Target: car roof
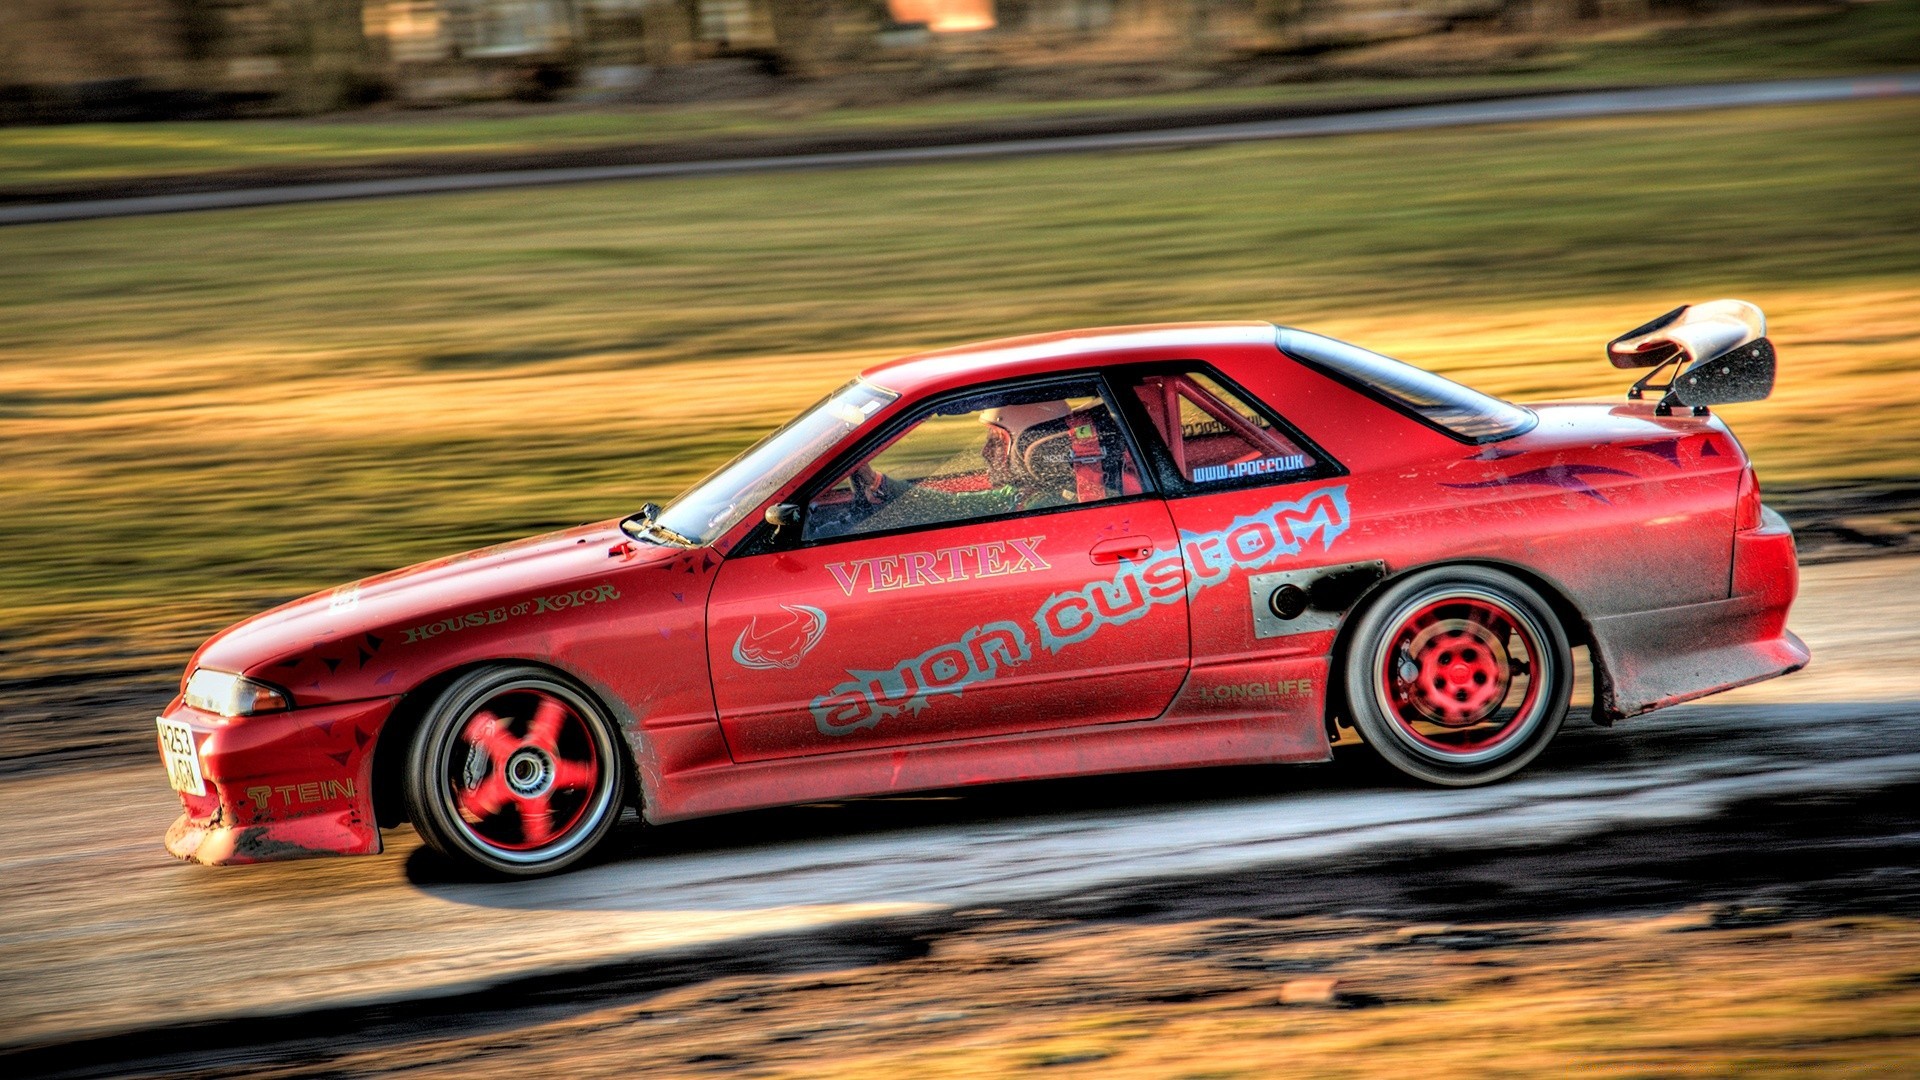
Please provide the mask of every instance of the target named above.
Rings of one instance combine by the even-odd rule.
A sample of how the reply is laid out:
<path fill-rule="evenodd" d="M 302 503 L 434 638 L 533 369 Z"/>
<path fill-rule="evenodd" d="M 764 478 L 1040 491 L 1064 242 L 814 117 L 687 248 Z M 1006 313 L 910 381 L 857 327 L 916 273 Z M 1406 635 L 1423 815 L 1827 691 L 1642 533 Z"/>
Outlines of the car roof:
<path fill-rule="evenodd" d="M 862 373 L 862 379 L 907 397 L 1006 378 L 1080 368 L 1127 360 L 1196 358 L 1196 349 L 1257 345 L 1273 346 L 1277 329 L 1273 322 L 1239 321 L 1105 327 L 1011 337 L 910 355 L 871 367 Z"/>

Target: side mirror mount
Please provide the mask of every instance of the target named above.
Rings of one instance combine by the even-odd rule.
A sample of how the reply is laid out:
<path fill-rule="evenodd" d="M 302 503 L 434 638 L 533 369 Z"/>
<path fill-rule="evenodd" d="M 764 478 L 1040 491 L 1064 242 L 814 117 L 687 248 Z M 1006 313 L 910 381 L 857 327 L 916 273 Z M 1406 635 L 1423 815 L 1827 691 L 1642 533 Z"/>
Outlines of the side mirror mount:
<path fill-rule="evenodd" d="M 778 530 L 798 526 L 802 520 L 802 509 L 798 504 L 782 503 L 767 507 L 764 520 Z"/>

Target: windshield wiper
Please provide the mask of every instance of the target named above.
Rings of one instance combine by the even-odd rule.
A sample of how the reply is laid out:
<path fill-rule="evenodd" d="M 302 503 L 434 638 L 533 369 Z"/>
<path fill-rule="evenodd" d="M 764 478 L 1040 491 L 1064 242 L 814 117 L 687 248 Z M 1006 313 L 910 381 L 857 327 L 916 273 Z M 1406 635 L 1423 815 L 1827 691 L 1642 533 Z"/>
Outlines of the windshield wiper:
<path fill-rule="evenodd" d="M 698 546 L 689 538 L 657 522 L 656 518 L 661 509 L 657 504 L 649 502 L 643 506 L 639 512 L 620 522 L 620 528 L 628 535 L 640 540 L 658 539 L 674 545 L 689 548 Z"/>

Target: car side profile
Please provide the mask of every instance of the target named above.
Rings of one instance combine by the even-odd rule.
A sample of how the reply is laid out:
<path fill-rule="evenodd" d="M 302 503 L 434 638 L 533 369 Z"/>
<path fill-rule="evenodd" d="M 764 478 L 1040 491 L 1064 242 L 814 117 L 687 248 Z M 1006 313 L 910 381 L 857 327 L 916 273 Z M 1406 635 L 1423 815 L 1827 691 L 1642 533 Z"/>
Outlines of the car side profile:
<path fill-rule="evenodd" d="M 1809 653 L 1785 625 L 1798 580 L 1792 532 L 1762 501 L 1752 464 L 1712 406 L 1767 395 L 1775 361 L 1757 308 L 1725 300 L 1677 310 L 1610 343 L 1616 365 L 1649 369 L 1624 404 L 1512 404 L 1333 338 L 1257 322 L 1130 327 L 1030 336 L 912 356 L 867 370 L 671 502 L 632 515 L 398 570 L 298 600 L 225 629 L 200 648 L 158 723 L 161 752 L 184 809 L 166 837 L 174 855 L 214 864 L 380 851 L 381 827 L 410 822 L 435 850 L 495 873 L 526 876 L 565 868 L 599 844 L 629 804 L 651 823 L 799 802 L 1012 780 L 1212 765 L 1325 761 L 1339 742 L 1362 742 L 1409 777 L 1455 787 L 1501 780 L 1537 757 L 1568 715 L 1578 645 L 1592 658 L 1595 720 L 1604 723 L 1799 669 Z"/>

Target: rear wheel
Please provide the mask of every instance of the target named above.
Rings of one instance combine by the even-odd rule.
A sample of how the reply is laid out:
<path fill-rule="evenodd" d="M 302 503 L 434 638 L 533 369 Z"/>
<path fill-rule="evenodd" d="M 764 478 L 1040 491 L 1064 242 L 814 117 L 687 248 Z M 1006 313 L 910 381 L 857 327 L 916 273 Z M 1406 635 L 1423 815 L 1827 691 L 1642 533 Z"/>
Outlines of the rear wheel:
<path fill-rule="evenodd" d="M 409 757 L 406 792 L 413 822 L 425 841 L 442 855 L 502 875 L 531 876 L 557 871 L 581 859 L 607 835 L 620 814 L 626 773 L 619 739 L 606 715 L 581 688 L 543 668 L 504 665 L 477 670 L 451 684 L 429 709 L 414 737 Z"/>
<path fill-rule="evenodd" d="M 1359 618 L 1345 664 L 1348 707 L 1355 724 L 1366 741 L 1385 761 L 1408 775 L 1432 783 L 1459 787 L 1491 782 L 1517 772 L 1540 753 L 1557 732 L 1567 714 L 1573 679 L 1569 641 L 1549 605 L 1530 587 L 1508 575 L 1482 567 L 1450 567 L 1418 572 L 1388 588 Z"/>

